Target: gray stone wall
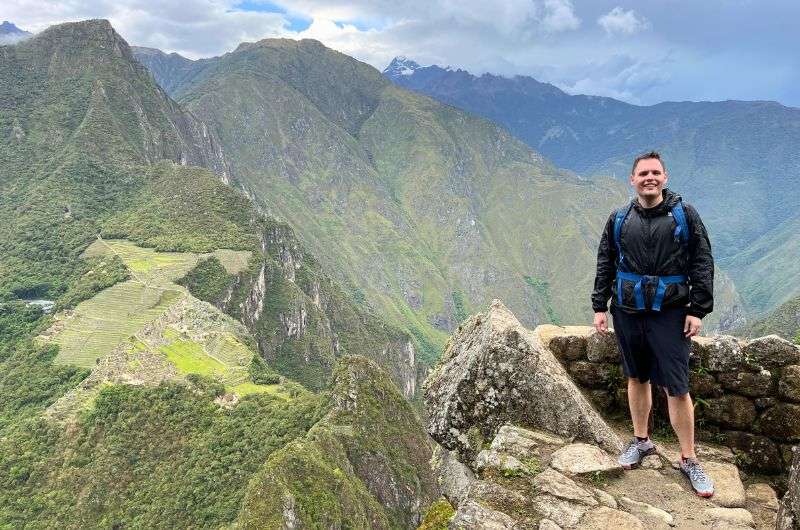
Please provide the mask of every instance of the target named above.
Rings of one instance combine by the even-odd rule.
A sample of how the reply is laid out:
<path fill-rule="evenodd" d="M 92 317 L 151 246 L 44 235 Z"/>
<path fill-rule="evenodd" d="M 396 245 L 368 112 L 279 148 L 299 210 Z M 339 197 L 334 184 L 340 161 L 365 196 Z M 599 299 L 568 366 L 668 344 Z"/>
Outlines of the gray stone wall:
<path fill-rule="evenodd" d="M 697 437 L 722 443 L 733 449 L 742 465 L 768 473 L 779 473 L 789 469 L 792 459 L 792 447 L 800 442 L 800 347 L 774 335 L 746 341 L 730 336 L 698 337 L 692 339 L 690 366 L 690 392 L 695 402 Z M 627 413 L 627 397 L 613 330 L 606 336 L 599 335 L 588 327 L 539 326 L 537 332 L 585 393 L 599 409 L 607 413 Z"/>

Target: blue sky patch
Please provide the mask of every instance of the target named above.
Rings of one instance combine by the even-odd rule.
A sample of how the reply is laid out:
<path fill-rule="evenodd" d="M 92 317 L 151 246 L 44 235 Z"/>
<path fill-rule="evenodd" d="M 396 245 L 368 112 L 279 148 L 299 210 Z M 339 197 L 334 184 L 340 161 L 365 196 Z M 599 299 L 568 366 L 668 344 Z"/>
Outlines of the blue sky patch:
<path fill-rule="evenodd" d="M 296 32 L 304 31 L 311 25 L 312 19 L 288 14 L 286 9 L 271 2 L 256 0 L 245 0 L 236 4 L 235 7 L 238 10 L 244 11 L 274 13 L 281 14 L 288 23 L 287 29 Z"/>

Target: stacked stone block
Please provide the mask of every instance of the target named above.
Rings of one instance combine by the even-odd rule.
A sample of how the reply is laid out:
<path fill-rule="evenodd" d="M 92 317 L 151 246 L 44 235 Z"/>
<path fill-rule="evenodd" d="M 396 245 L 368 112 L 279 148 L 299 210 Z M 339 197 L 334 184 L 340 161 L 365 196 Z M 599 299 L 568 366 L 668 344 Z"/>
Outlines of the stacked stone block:
<path fill-rule="evenodd" d="M 792 447 L 800 442 L 800 347 L 775 335 L 771 335 L 747 341 L 730 336 L 698 337 L 692 339 L 690 366 L 690 391 L 694 399 L 699 437 L 723 443 L 735 451 L 743 465 L 769 473 L 781 473 L 791 465 Z M 627 412 L 627 397 L 613 330 L 606 335 L 597 334 L 590 328 L 541 326 L 536 330 L 577 383 L 597 407 L 606 412 Z"/>

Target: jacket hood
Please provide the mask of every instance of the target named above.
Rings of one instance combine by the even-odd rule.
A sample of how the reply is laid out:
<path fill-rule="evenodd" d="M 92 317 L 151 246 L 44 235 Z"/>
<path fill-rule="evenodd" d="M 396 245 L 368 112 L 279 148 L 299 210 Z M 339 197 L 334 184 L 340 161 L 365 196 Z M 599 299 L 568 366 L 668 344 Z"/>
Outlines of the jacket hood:
<path fill-rule="evenodd" d="M 671 210 L 676 204 L 682 200 L 682 197 L 668 188 L 662 188 L 662 202 L 652 208 L 644 208 L 639 204 L 638 197 L 634 197 L 632 200 L 634 207 L 640 215 L 648 217 L 662 215 Z"/>

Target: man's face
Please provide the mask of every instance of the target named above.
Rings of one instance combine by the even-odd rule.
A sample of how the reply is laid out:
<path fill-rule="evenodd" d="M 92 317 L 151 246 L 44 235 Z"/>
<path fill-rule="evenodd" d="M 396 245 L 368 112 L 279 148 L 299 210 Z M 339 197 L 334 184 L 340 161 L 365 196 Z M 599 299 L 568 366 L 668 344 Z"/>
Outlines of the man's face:
<path fill-rule="evenodd" d="M 651 201 L 661 196 L 663 188 L 667 181 L 668 177 L 660 161 L 654 158 L 650 158 L 639 161 L 636 166 L 634 172 L 630 177 L 630 183 L 634 188 L 639 197 Z"/>

